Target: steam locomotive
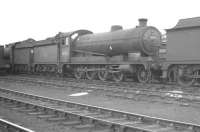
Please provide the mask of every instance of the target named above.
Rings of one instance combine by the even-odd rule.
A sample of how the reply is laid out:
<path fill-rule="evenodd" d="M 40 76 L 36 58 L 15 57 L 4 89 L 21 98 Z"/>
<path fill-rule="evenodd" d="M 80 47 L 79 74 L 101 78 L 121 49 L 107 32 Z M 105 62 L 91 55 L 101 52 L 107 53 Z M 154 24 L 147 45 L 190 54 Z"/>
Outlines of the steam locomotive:
<path fill-rule="evenodd" d="M 160 80 L 166 79 L 171 82 L 177 82 L 183 86 L 189 86 L 196 82 L 199 82 L 200 60 L 199 62 L 198 55 L 198 49 L 200 26 L 200 18 L 191 18 L 189 19 L 183 19 L 173 28 L 167 30 L 167 36 L 166 49 L 161 47 L 163 47 L 162 36 L 159 30 L 155 27 L 147 26 L 147 19 L 139 19 L 139 25 L 134 28 L 123 30 L 122 26 L 116 25 L 112 26 L 110 32 L 102 33 L 93 33 L 88 30 L 80 30 L 64 33 L 59 33 L 53 37 L 38 41 L 31 39 L 6 45 L 4 52 L 6 58 L 9 58 L 12 71 L 16 73 L 22 72 L 29 73 L 43 73 L 65 75 L 72 75 L 78 79 L 85 78 L 90 80 L 99 79 L 103 81 L 108 80 L 113 80 L 118 82 L 130 77 L 142 83 L 146 83 L 152 81 L 153 79 Z M 161 50 L 167 50 L 166 57 L 161 57 Z"/>

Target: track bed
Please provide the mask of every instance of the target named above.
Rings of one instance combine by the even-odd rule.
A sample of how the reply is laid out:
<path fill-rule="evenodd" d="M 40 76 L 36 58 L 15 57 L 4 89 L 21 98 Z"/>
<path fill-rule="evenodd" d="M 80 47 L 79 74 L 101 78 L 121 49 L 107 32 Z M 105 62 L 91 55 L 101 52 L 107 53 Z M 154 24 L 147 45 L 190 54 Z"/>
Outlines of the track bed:
<path fill-rule="evenodd" d="M 89 91 L 86 89 L 74 89 L 68 86 L 69 87 L 62 88 L 50 85 L 44 86 L 46 85 L 37 85 L 33 83 L 29 84 L 25 83 L 24 84 L 20 83 L 15 83 L 17 82 L 6 84 L 7 83 L 1 81 L 0 86 L 6 87 L 6 88 L 10 89 L 33 94 L 52 98 L 65 100 L 70 101 L 92 105 L 123 111 L 147 115 L 157 117 L 174 120 L 187 122 L 200 124 L 200 120 L 199 115 L 200 115 L 199 108 L 190 107 L 186 105 L 179 105 L 168 103 L 163 103 L 152 101 L 150 100 L 149 102 L 140 100 L 130 100 L 119 98 L 115 98 L 107 96 L 106 96 L 104 92 L 95 92 L 91 90 Z M 84 95 L 79 95 L 80 93 L 82 93 L 80 94 L 87 93 Z M 78 95 L 80 96 L 71 96 L 73 95 Z"/>
<path fill-rule="evenodd" d="M 60 121 L 62 120 L 61 124 L 74 125 L 75 129 L 80 129 L 89 128 L 90 131 L 115 131 L 126 132 L 132 131 L 155 132 L 195 132 L 200 131 L 200 125 L 193 123 L 182 122 L 174 120 L 170 120 L 149 116 L 133 113 L 106 108 L 93 105 L 89 105 L 81 103 L 76 103 L 72 101 L 59 100 L 54 98 L 49 98 L 26 93 L 22 92 L 18 92 L 13 90 L 9 90 L 1 88 L 0 91 L 1 91 L 0 96 L 0 101 L 7 103 L 15 109 L 23 111 L 28 111 L 28 115 L 36 115 L 40 118 L 46 119 L 50 121 L 56 121 L 56 120 Z"/>

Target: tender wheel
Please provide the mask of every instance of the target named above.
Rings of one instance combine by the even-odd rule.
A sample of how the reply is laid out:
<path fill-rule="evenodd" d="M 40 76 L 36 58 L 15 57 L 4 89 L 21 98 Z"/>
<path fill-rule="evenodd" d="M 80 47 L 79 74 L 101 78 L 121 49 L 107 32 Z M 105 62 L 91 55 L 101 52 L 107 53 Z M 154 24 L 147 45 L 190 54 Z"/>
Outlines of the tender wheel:
<path fill-rule="evenodd" d="M 191 71 L 186 70 L 188 69 L 182 69 L 182 71 L 180 72 L 178 72 L 178 77 L 177 78 L 178 84 L 184 87 L 188 87 L 192 85 L 196 82 L 196 79 L 194 78 L 189 77 L 192 75 L 196 75 L 197 74 Z"/>
<path fill-rule="evenodd" d="M 124 74 L 123 73 L 119 71 L 120 72 L 115 72 L 111 75 L 113 75 L 113 79 L 116 83 L 117 82 L 123 81 L 124 78 Z"/>
<path fill-rule="evenodd" d="M 178 72 L 177 74 L 177 68 L 175 67 L 171 68 L 170 68 L 168 72 L 168 76 L 167 74 L 168 78 L 168 81 L 171 82 L 176 82 L 177 80 L 177 76 Z"/>
<path fill-rule="evenodd" d="M 146 83 L 150 80 L 151 72 L 147 70 L 143 67 L 139 67 L 141 68 L 138 68 L 137 74 L 137 78 L 140 83 Z"/>
<path fill-rule="evenodd" d="M 39 67 L 39 72 L 42 72 L 43 68 L 40 64 Z"/>
<path fill-rule="evenodd" d="M 98 72 L 98 78 L 102 81 L 106 81 L 108 77 L 108 73 L 109 74 L 107 70 L 101 70 L 99 71 Z"/>
<path fill-rule="evenodd" d="M 90 80 L 94 80 L 96 76 L 97 72 L 96 71 L 92 71 L 88 70 L 86 72 L 86 78 Z"/>
<path fill-rule="evenodd" d="M 84 74 L 83 70 L 81 69 L 83 68 L 76 68 L 74 71 L 74 76 L 76 79 L 80 79 L 83 78 Z"/>

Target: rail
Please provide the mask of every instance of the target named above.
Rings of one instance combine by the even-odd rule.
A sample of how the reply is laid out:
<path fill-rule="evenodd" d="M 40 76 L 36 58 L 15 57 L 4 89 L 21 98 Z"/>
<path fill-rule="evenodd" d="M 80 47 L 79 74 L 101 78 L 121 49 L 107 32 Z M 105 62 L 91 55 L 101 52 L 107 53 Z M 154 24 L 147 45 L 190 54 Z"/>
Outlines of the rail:
<path fill-rule="evenodd" d="M 0 131 L 5 132 L 34 132 L 34 131 L 21 126 L 13 123 L 4 119 L 0 119 Z"/>
<path fill-rule="evenodd" d="M 114 109 L 110 109 L 96 106 L 73 102 L 72 101 L 60 100 L 52 98 L 49 98 L 41 96 L 25 93 L 20 92 L 12 90 L 8 90 L 4 88 L 0 88 L 1 94 L 0 93 L 1 100 L 4 98 L 8 100 L 12 100 L 11 102 L 15 101 L 15 105 L 18 104 L 25 104 L 19 107 L 30 105 L 42 109 L 64 113 L 78 117 L 78 119 L 84 119 L 82 118 L 90 119 L 91 123 L 95 123 L 99 122 L 104 123 L 112 127 L 113 129 L 113 126 L 121 129 L 119 130 L 123 132 L 124 132 L 128 129 L 139 131 L 148 132 L 181 132 L 179 131 L 186 132 L 199 132 L 200 130 L 200 125 L 191 123 L 177 121 L 154 117 L 140 114 L 126 112 L 124 111 L 119 111 Z M 47 112 L 45 117 L 48 117 L 51 112 Z M 52 115 L 49 116 L 52 117 Z"/>

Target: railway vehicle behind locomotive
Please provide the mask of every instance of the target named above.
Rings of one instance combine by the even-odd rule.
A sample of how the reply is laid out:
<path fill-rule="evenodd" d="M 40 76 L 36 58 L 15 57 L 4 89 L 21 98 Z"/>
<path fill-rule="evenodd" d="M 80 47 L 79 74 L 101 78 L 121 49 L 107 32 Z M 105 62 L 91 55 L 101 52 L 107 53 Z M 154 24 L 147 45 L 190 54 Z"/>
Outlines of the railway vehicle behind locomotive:
<path fill-rule="evenodd" d="M 185 86 L 189 86 L 195 83 L 200 81 L 200 51 L 199 53 L 200 45 L 200 17 L 196 17 L 196 18 L 183 19 L 179 20 L 178 24 L 173 28 L 165 30 L 167 31 L 167 51 L 166 60 L 163 64 L 163 77 L 168 77 L 170 81 L 177 81 L 180 85 Z"/>
<path fill-rule="evenodd" d="M 103 33 L 99 33 L 95 34 L 90 31 L 86 30 L 78 30 L 73 32 L 63 33 L 59 33 L 54 37 L 39 41 L 35 41 L 31 39 L 24 41 L 12 44 L 7 47 L 12 47 L 11 60 L 12 67 L 15 72 L 30 72 L 45 73 L 72 74 L 78 79 L 82 78 L 93 79 L 98 78 L 103 81 L 108 79 L 112 79 L 116 81 L 120 81 L 124 79 L 124 75 L 131 76 L 136 76 L 137 80 L 141 82 L 148 82 L 152 76 L 153 70 L 158 69 L 159 65 L 158 65 L 157 61 L 159 61 L 159 49 L 161 42 L 161 34 L 157 28 L 151 26 L 147 26 L 147 19 L 139 19 L 139 25 L 135 28 L 123 30 L 121 26 L 113 26 L 110 32 Z"/>
<path fill-rule="evenodd" d="M 32 39 L 28 39 L 24 41 L 23 41 L 10 44 L 5 47 L 5 56 L 10 59 L 10 63 L 12 68 L 13 73 L 14 71 L 17 72 L 21 72 L 25 73 L 29 71 L 30 71 L 32 62 L 32 56 L 31 47 L 33 46 L 33 42 L 35 42 L 36 41 Z"/>
<path fill-rule="evenodd" d="M 4 47 L 5 46 L 0 46 L 0 75 L 7 73 L 9 70 L 10 69 L 9 58 L 5 57 L 7 56 L 6 53 L 8 52 L 5 52 Z"/>

